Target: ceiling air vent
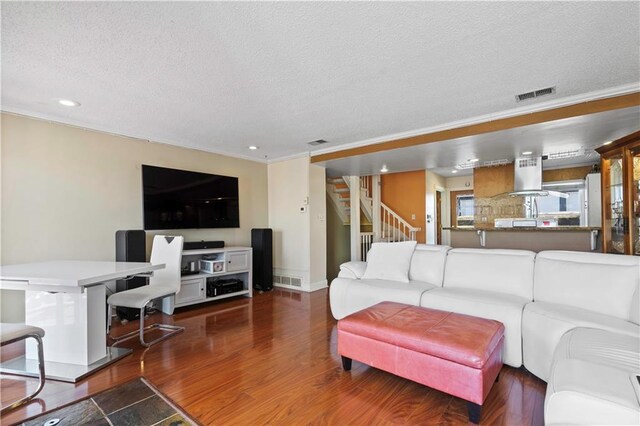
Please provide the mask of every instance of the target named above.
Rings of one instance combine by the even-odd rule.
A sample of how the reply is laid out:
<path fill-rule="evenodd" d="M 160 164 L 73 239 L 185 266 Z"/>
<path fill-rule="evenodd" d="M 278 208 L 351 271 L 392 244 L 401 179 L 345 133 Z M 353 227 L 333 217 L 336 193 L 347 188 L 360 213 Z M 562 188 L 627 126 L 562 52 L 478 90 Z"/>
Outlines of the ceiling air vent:
<path fill-rule="evenodd" d="M 328 141 L 322 139 L 316 140 L 306 143 L 311 146 L 315 146 L 324 144 L 328 143 Z"/>
<path fill-rule="evenodd" d="M 550 87 L 520 94 L 515 96 L 517 101 L 520 102 L 525 100 L 532 99 L 543 96 L 548 95 L 554 94 L 556 91 L 556 86 Z"/>

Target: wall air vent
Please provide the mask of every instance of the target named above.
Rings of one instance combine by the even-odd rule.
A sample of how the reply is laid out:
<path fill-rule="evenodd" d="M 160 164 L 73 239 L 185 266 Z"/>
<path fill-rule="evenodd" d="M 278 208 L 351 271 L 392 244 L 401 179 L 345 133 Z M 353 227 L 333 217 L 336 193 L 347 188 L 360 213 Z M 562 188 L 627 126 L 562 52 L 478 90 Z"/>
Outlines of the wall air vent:
<path fill-rule="evenodd" d="M 328 143 L 328 141 L 321 139 L 317 140 L 316 140 L 306 143 L 311 146 L 316 146 Z"/>
<path fill-rule="evenodd" d="M 273 278 L 273 282 L 279 284 L 281 284 L 289 286 L 301 287 L 302 285 L 302 278 L 300 277 L 291 276 L 283 275 L 275 275 L 274 273 Z"/>
<path fill-rule="evenodd" d="M 518 166 L 519 168 L 532 167 L 537 167 L 538 165 L 538 158 L 534 157 L 532 158 L 524 158 L 518 159 Z"/>
<path fill-rule="evenodd" d="M 537 90 L 516 95 L 515 97 L 517 102 L 519 102 L 547 95 L 555 94 L 556 90 L 556 86 L 545 88 Z"/>

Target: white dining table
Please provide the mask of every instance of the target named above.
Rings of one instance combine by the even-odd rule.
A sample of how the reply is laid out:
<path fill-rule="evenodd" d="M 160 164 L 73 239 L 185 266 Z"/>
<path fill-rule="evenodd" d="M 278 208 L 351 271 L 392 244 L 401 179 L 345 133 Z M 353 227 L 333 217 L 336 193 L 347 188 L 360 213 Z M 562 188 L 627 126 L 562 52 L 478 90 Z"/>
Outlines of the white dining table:
<path fill-rule="evenodd" d="M 107 346 L 106 283 L 138 275 L 151 275 L 154 270 L 163 269 L 165 265 L 139 262 L 85 261 L 48 261 L 44 262 L 0 266 L 0 289 L 25 291 L 25 323 L 42 328 L 46 332 L 43 338 L 46 378 L 56 380 L 75 382 L 131 353 L 131 349 Z M 25 355 L 0 363 L 0 372 L 30 376 L 38 376 L 37 345 L 28 338 Z"/>

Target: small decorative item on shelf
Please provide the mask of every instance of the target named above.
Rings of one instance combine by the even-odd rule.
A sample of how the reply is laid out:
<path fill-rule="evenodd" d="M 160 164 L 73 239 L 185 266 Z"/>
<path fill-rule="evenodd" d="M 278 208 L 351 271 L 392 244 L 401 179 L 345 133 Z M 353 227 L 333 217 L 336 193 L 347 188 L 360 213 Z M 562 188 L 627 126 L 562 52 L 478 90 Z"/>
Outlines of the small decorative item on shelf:
<path fill-rule="evenodd" d="M 624 241 L 611 241 L 611 247 L 614 251 L 616 253 L 624 254 Z"/>
<path fill-rule="evenodd" d="M 224 272 L 224 267 L 225 263 L 223 258 L 220 260 L 199 260 L 199 267 L 200 271 L 207 273 L 217 273 Z"/>

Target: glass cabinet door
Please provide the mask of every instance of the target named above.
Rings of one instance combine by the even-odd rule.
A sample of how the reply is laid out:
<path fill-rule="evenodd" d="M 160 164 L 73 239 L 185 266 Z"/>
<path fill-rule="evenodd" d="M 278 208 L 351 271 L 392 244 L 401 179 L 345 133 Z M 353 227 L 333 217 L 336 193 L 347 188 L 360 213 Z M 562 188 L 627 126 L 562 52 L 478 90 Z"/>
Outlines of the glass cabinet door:
<path fill-rule="evenodd" d="M 632 253 L 636 255 L 640 255 L 640 147 L 637 147 L 631 150 L 631 159 L 630 163 L 631 169 L 631 189 L 630 193 L 631 199 L 630 201 L 631 205 L 631 227 L 630 231 L 632 244 L 631 247 Z"/>
<path fill-rule="evenodd" d="M 640 130 L 596 149 L 601 156 L 602 184 L 602 223 L 603 247 L 605 252 L 619 254 L 640 255 Z"/>
<path fill-rule="evenodd" d="M 624 230 L 625 226 L 624 213 L 623 169 L 623 156 L 622 154 L 610 156 L 607 160 L 609 173 L 608 180 L 605 184 L 605 201 L 607 205 L 603 206 L 604 213 L 604 218 L 603 227 L 606 228 L 604 234 L 608 240 L 606 246 L 609 253 L 623 254 L 625 252 L 624 243 Z"/>

